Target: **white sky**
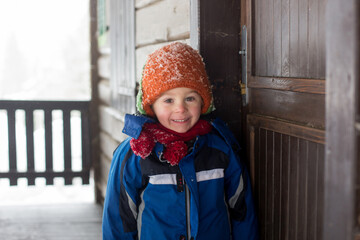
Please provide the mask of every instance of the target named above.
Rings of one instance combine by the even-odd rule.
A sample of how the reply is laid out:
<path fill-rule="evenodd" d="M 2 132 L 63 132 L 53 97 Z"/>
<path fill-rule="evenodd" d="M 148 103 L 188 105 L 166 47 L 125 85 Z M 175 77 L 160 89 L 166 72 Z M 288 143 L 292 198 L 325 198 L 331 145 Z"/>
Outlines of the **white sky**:
<path fill-rule="evenodd" d="M 90 85 L 89 74 L 89 19 L 89 13 L 88 0 L 0 0 L 0 86 L 3 90 L 0 94 L 12 97 L 19 95 L 9 90 L 6 91 L 7 85 L 13 76 L 8 69 L 14 68 L 14 71 L 23 71 L 12 64 L 10 67 L 8 62 L 9 54 L 9 46 L 15 45 L 21 54 L 21 59 L 26 59 L 27 73 L 26 78 L 19 87 L 19 92 L 28 92 L 31 98 L 41 98 L 42 92 L 52 92 L 52 90 L 47 91 L 43 88 L 51 88 L 52 85 L 56 88 L 55 95 L 62 99 L 66 98 L 59 88 L 60 83 L 64 90 L 65 96 L 71 88 L 71 94 L 76 95 L 78 89 L 79 95 L 74 98 L 88 98 Z M 69 69 L 70 62 L 78 63 L 73 68 Z M 75 59 L 71 60 L 72 55 Z M 9 75 L 4 76 L 5 72 Z M 9 44 L 14 41 L 16 43 Z M 34 91 L 38 88 L 38 92 Z"/>
<path fill-rule="evenodd" d="M 0 99 L 37 99 L 60 100 L 86 100 L 90 99 L 89 34 L 89 0 L 0 0 Z M 6 187 L 8 183 L 0 180 L 0 187 L 2 191 L 0 198 L 0 204 L 34 204 L 60 202 L 94 202 L 93 183 L 85 187 L 80 184 L 64 187 L 60 184 L 50 187 L 45 187 L 41 179 L 37 179 L 43 184 L 39 187 L 28 187 L 20 183 L 20 188 Z M 7 127 L 5 113 L 0 111 L 0 147 L 0 159 L 7 159 Z M 41 152 L 36 152 L 36 158 L 35 167 L 43 168 L 44 147 Z M 19 169 L 23 168 L 25 163 L 24 156 L 18 153 L 18 165 Z M 36 139 L 43 139 L 43 129 L 39 129 L 34 133 Z M 7 162 L 0 162 L 0 170 L 8 169 Z M 24 140 L 25 134 L 17 139 Z M 9 50 L 9 45 L 15 48 Z M 24 145 L 18 149 L 24 149 Z M 55 165 L 59 163 L 55 160 Z"/>

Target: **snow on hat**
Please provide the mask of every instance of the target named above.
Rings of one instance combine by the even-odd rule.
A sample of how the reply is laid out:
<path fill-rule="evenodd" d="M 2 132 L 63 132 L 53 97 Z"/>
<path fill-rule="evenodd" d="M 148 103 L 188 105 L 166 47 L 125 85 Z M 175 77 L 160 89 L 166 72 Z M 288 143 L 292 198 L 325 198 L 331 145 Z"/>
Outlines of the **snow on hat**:
<path fill-rule="evenodd" d="M 137 98 L 137 109 L 142 114 L 146 114 L 150 116 L 155 116 L 151 106 L 161 94 L 173 88 L 184 87 L 193 89 L 199 93 L 203 101 L 201 112 L 203 114 L 209 113 L 215 109 L 213 105 L 213 98 L 210 83 L 207 76 L 204 63 L 199 53 L 188 45 L 180 42 L 175 42 L 161 48 L 149 55 L 143 70 L 142 78 L 140 83 L 140 87 Z"/>

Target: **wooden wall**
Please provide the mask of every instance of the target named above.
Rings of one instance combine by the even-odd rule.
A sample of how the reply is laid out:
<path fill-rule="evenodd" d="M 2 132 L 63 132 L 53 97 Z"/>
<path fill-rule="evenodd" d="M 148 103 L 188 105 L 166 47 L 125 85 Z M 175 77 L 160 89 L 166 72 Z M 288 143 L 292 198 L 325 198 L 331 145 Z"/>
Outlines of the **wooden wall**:
<path fill-rule="evenodd" d="M 136 80 L 140 81 L 142 69 L 148 55 L 156 49 L 172 41 L 180 41 L 189 43 L 190 31 L 190 10 L 189 1 L 165 0 L 136 0 L 135 3 L 135 50 L 135 68 Z M 99 201 L 102 202 L 104 198 L 106 190 L 107 179 L 113 152 L 115 149 L 127 136 L 121 132 L 124 124 L 124 119 L 125 113 L 118 110 L 111 104 L 111 93 L 117 89 L 112 89 L 111 78 L 111 68 L 118 66 L 111 65 L 111 55 L 114 51 L 110 50 L 110 37 L 112 26 L 109 26 L 105 43 L 99 47 L 100 54 L 98 62 L 98 66 L 100 78 L 98 85 L 99 105 L 99 124 L 100 126 L 99 139 L 100 148 L 99 175 L 96 185 L 99 192 Z M 111 11 L 110 1 L 106 1 L 107 10 L 106 14 L 108 18 Z"/>

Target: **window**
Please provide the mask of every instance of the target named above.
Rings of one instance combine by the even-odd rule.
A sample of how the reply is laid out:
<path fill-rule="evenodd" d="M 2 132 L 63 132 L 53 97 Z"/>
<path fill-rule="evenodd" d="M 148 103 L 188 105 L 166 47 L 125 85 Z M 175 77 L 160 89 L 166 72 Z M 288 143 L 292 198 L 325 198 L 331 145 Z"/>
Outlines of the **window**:
<path fill-rule="evenodd" d="M 111 20 L 110 24 L 111 28 L 110 30 L 111 46 L 111 80 L 110 78 L 112 93 L 112 106 L 122 112 L 131 113 L 135 113 L 135 88 L 136 84 L 135 73 L 135 24 L 134 25 L 135 18 L 134 16 L 135 12 L 134 1 L 122 0 L 111 0 Z"/>

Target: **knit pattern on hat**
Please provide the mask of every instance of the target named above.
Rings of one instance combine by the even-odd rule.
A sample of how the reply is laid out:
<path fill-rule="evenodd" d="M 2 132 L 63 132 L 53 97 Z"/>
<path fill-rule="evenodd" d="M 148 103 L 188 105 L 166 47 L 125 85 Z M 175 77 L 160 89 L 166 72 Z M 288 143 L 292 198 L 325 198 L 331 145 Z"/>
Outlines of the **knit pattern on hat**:
<path fill-rule="evenodd" d="M 211 86 L 207 76 L 204 63 L 199 53 L 188 45 L 183 43 L 175 42 L 161 48 L 150 54 L 144 67 L 139 92 L 137 98 L 137 107 L 139 112 L 151 116 L 155 116 L 154 112 L 152 111 L 151 106 L 161 94 L 171 89 L 181 87 L 191 88 L 199 93 L 203 101 L 203 105 L 201 111 L 202 114 L 206 114 L 214 110 Z"/>

